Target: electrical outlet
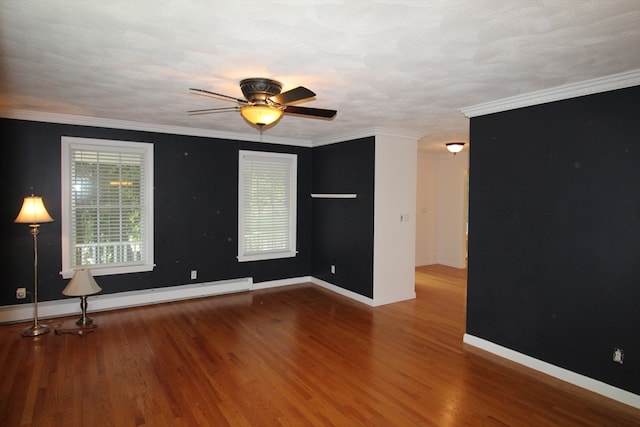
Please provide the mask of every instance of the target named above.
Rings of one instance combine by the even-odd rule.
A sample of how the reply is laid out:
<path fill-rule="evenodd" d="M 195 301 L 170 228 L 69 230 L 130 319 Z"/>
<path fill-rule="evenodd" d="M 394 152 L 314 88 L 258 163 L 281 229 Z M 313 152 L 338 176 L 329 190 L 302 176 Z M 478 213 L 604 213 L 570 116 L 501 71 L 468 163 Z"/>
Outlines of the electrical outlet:
<path fill-rule="evenodd" d="M 16 291 L 16 298 L 18 299 L 22 299 L 26 298 L 26 288 L 17 288 Z"/>
<path fill-rule="evenodd" d="M 197 278 L 197 270 L 191 270 L 191 276 L 190 274 L 191 280 L 196 280 Z"/>
<path fill-rule="evenodd" d="M 623 364 L 624 357 L 624 353 L 622 349 L 618 348 L 614 348 L 613 357 L 613 361 L 618 363 Z"/>
<path fill-rule="evenodd" d="M 336 270 L 335 265 L 331 265 L 330 268 L 330 270 L 331 274 L 335 274 L 336 272 Z"/>

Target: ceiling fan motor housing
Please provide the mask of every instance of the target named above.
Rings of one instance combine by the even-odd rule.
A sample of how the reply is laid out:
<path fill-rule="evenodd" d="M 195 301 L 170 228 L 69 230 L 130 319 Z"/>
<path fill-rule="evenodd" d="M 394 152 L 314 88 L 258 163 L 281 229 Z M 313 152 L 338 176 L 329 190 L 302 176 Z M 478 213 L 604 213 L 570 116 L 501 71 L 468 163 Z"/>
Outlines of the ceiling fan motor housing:
<path fill-rule="evenodd" d="M 254 103 L 262 104 L 266 103 L 268 98 L 280 94 L 282 89 L 282 84 L 277 81 L 265 78 L 249 78 L 241 80 L 240 85 L 242 91 L 245 97 L 249 102 Z"/>

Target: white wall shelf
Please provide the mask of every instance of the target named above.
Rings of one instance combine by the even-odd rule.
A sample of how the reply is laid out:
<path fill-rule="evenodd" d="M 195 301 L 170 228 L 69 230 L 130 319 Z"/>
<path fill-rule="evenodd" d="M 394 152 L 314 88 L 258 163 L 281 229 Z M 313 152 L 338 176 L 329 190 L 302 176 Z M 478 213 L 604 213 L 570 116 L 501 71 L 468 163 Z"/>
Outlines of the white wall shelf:
<path fill-rule="evenodd" d="M 327 193 L 311 193 L 311 197 L 314 198 L 336 199 L 355 199 L 358 195 L 354 193 L 335 193 L 331 194 Z"/>

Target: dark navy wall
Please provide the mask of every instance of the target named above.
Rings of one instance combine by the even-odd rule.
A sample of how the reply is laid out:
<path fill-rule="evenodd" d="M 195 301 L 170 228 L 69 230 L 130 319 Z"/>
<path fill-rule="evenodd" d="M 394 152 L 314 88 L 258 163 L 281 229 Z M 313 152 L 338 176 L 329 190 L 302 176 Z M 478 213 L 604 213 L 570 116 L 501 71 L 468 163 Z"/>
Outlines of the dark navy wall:
<path fill-rule="evenodd" d="M 312 276 L 373 299 L 373 245 L 375 138 L 370 137 L 313 148 L 313 193 L 357 193 L 357 199 L 313 199 L 312 222 Z M 330 272 L 330 265 L 335 265 L 336 269 L 335 275 Z"/>
<path fill-rule="evenodd" d="M 151 272 L 99 277 L 99 281 L 104 293 L 143 289 L 252 276 L 256 282 L 295 277 L 308 276 L 311 268 L 311 148 L 144 132 L 0 119 L 0 129 L 3 142 L 8 145 L 0 161 L 0 189 L 2 200 L 0 215 L 0 255 L 3 261 L 4 284 L 0 287 L 0 306 L 30 301 L 15 299 L 15 287 L 33 288 L 32 240 L 28 225 L 13 223 L 24 197 L 32 193 L 42 196 L 49 212 L 57 221 L 41 225 L 39 239 L 39 297 L 41 301 L 63 298 L 61 292 L 68 281 L 61 278 L 61 224 L 60 143 L 62 135 L 82 137 L 149 142 L 154 143 L 155 169 L 155 260 L 157 267 Z M 298 155 L 298 201 L 297 258 L 239 263 L 237 259 L 237 181 L 238 153 L 240 149 L 294 153 Z M 191 269 L 198 270 L 198 281 L 190 281 Z"/>
<path fill-rule="evenodd" d="M 467 333 L 564 368 L 640 395 L 640 86 L 479 117 L 471 119 L 469 243 Z M 612 356 L 615 347 L 622 348 L 625 354 L 624 364 L 613 363 Z"/>

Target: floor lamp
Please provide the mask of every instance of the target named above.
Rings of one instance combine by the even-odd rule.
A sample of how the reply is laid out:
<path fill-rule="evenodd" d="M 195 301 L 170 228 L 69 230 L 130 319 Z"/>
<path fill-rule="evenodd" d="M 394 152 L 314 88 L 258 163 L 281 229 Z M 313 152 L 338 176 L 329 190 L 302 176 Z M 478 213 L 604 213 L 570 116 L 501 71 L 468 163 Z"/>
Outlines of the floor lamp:
<path fill-rule="evenodd" d="M 34 278 L 33 305 L 34 307 L 34 324 L 22 331 L 22 336 L 38 336 L 49 332 L 49 326 L 38 323 L 38 314 L 37 310 L 38 298 L 38 260 L 37 237 L 39 230 L 40 223 L 53 222 L 53 218 L 48 214 L 41 197 L 32 195 L 24 198 L 22 207 L 17 217 L 14 222 L 19 223 L 29 224 L 33 238 L 33 246 L 34 254 L 33 258 Z"/>

